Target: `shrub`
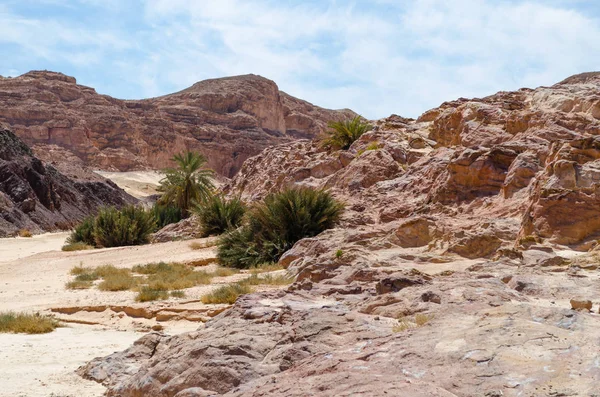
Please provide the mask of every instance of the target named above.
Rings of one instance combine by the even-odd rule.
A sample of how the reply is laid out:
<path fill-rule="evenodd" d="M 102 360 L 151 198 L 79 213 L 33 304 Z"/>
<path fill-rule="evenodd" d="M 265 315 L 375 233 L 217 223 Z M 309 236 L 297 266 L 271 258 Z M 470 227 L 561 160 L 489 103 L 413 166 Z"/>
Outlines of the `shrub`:
<path fill-rule="evenodd" d="M 179 222 L 182 218 L 181 210 L 173 205 L 156 203 L 151 210 L 153 216 L 156 222 L 157 229 L 160 229 L 170 224 Z"/>
<path fill-rule="evenodd" d="M 145 302 L 159 300 L 167 299 L 169 295 L 168 291 L 164 290 L 156 289 L 146 286 L 143 286 L 140 290 L 136 296 L 135 300 L 139 302 Z"/>
<path fill-rule="evenodd" d="M 104 291 L 123 291 L 131 289 L 137 285 L 137 280 L 133 277 L 128 269 L 118 269 L 111 273 L 102 276 L 103 280 L 98 286 L 98 289 Z"/>
<path fill-rule="evenodd" d="M 0 333 L 17 333 L 38 334 L 51 332 L 59 326 L 58 321 L 51 317 L 38 314 L 31 314 L 8 312 L 0 312 Z"/>
<path fill-rule="evenodd" d="M 335 254 L 335 258 L 338 259 L 342 258 L 343 254 L 343 250 L 339 249 L 338 249 Z"/>
<path fill-rule="evenodd" d="M 201 297 L 202 303 L 209 304 L 233 304 L 239 296 L 252 292 L 250 286 L 237 283 L 232 284 L 220 287 L 212 292 Z"/>
<path fill-rule="evenodd" d="M 322 144 L 326 148 L 347 150 L 350 146 L 366 132 L 370 131 L 373 127 L 369 124 L 364 122 L 361 116 L 357 116 L 350 120 L 330 122 L 328 125 L 329 129 L 327 132 L 327 137 L 323 139 Z"/>
<path fill-rule="evenodd" d="M 68 252 L 86 250 L 90 250 L 95 248 L 95 247 L 86 243 L 82 242 L 77 242 L 75 243 L 67 244 L 62 247 L 62 251 Z"/>
<path fill-rule="evenodd" d="M 332 227 L 338 222 L 343 210 L 343 205 L 335 200 L 328 192 L 306 188 L 292 188 L 266 197 L 263 202 L 255 205 L 248 211 L 246 220 L 243 226 L 227 234 L 221 238 L 218 249 L 218 257 L 222 264 L 232 267 L 247 268 L 269 262 L 277 262 L 283 253 L 288 250 L 300 239 L 314 236 Z"/>
<path fill-rule="evenodd" d="M 130 245 L 139 245 L 148 243 L 150 235 L 156 228 L 155 220 L 151 212 L 147 211 L 142 208 L 131 205 L 125 207 L 120 210 L 113 207 L 100 210 L 94 222 L 94 235 L 96 246 L 109 247 L 114 247 Z"/>
<path fill-rule="evenodd" d="M 91 246 L 95 246 L 94 229 L 94 216 L 89 216 L 91 217 L 84 218 L 82 222 L 80 223 L 66 240 L 67 245 L 78 243 L 83 243 Z"/>
<path fill-rule="evenodd" d="M 238 198 L 227 199 L 221 195 L 214 195 L 204 203 L 195 206 L 194 211 L 198 216 L 201 227 L 202 235 L 205 237 L 212 235 L 219 235 L 231 229 L 237 228 L 241 223 L 245 211 L 245 207 L 242 201 Z"/>
<path fill-rule="evenodd" d="M 178 290 L 193 287 L 199 285 L 209 284 L 213 276 L 203 271 L 196 271 L 189 266 L 179 263 L 170 263 L 160 262 L 146 265 L 136 266 L 133 269 L 134 272 L 147 275 L 147 284 L 151 289 L 162 290 Z"/>
<path fill-rule="evenodd" d="M 18 234 L 20 237 L 29 238 L 33 237 L 33 236 L 30 230 L 26 229 L 20 229 L 18 233 Z"/>

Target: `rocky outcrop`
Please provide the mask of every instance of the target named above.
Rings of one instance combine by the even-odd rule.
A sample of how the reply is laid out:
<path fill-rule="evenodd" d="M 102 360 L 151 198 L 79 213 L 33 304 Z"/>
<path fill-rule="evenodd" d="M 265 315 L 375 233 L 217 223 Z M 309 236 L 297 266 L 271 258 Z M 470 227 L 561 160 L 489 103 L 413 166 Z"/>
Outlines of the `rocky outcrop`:
<path fill-rule="evenodd" d="M 588 74 L 568 79 L 552 87 L 498 93 L 485 98 L 447 102 L 414 120 L 394 116 L 374 122 L 375 128 L 355 142 L 348 151 L 325 151 L 314 141 L 302 140 L 270 148 L 246 162 L 224 191 L 252 202 L 286 186 L 326 188 L 347 206 L 339 227 L 298 242 L 279 261 L 296 280 L 286 291 L 253 293 L 238 299 L 234 306 L 191 334 L 147 337 L 156 342 L 155 355 L 137 359 L 138 347 L 93 362 L 80 370 L 85 376 L 108 385 L 108 396 L 275 396 L 336 395 L 485 396 L 597 395 L 599 319 L 588 311 L 597 309 L 597 276 L 599 223 L 598 134 L 600 130 L 600 74 Z M 133 369 L 123 376 L 118 369 L 125 367 Z M 99 368 L 112 375 L 97 377 Z"/>
<path fill-rule="evenodd" d="M 38 232 L 70 229 L 76 223 L 99 207 L 112 205 L 119 206 L 137 201 L 113 183 L 92 173 L 79 169 L 77 175 L 73 175 L 74 179 L 70 178 L 53 167 L 44 163 L 32 154 L 31 150 L 9 130 L 0 125 L 0 237 L 15 235 L 21 229 L 26 229 L 32 232 Z"/>
<path fill-rule="evenodd" d="M 354 116 L 350 110 L 334 111 L 320 108 L 281 92 L 273 81 L 254 75 L 249 75 L 202 81 L 180 92 L 152 99 L 124 101 L 97 94 L 94 89 L 76 84 L 75 78 L 58 73 L 43 71 L 34 71 L 15 78 L 0 78 L 0 120 L 10 124 L 17 135 L 33 148 L 34 152 L 45 161 L 76 162 L 106 170 L 160 169 L 169 166 L 173 154 L 187 149 L 203 152 L 207 157 L 209 166 L 225 177 L 232 177 L 248 157 L 255 155 L 267 147 L 301 137 L 311 138 L 322 132 L 329 121 Z"/>

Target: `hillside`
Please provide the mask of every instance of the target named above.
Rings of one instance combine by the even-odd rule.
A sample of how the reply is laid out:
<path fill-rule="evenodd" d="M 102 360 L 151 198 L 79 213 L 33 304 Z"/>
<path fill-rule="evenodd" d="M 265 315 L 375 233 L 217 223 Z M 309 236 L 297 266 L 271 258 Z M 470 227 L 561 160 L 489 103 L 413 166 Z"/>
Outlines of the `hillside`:
<path fill-rule="evenodd" d="M 21 228 L 37 233 L 44 231 L 67 230 L 99 207 L 112 205 L 119 206 L 137 201 L 111 182 L 81 168 L 75 175 L 65 175 L 51 165 L 45 164 L 32 154 L 31 150 L 10 130 L 0 124 L 0 237 L 15 235 Z"/>
<path fill-rule="evenodd" d="M 79 372 L 109 387 L 108 396 L 304 396 L 395 395 L 420 396 L 568 396 L 597 394 L 599 380 L 597 343 L 600 333 L 597 242 L 600 235 L 600 96 L 600 73 L 573 76 L 554 86 L 498 93 L 490 97 L 449 101 L 413 120 L 395 116 L 375 122 L 376 128 L 355 142 L 348 151 L 326 152 L 309 139 L 269 148 L 246 162 L 226 190 L 251 202 L 288 184 L 330 189 L 347 207 L 340 227 L 300 241 L 279 260 L 297 280 L 286 291 L 262 292 L 242 296 L 230 309 L 207 322 L 195 332 L 173 336 L 151 333 L 126 351 L 92 361 Z"/>
<path fill-rule="evenodd" d="M 173 154 L 186 149 L 200 151 L 208 157 L 208 165 L 226 178 L 233 176 L 244 161 L 269 146 L 300 138 L 313 137 L 323 131 L 328 121 L 354 115 L 350 110 L 334 111 L 320 108 L 281 92 L 273 81 L 254 75 L 248 75 L 202 81 L 180 92 L 156 98 L 141 100 L 121 100 L 98 94 L 95 89 L 77 84 L 75 78 L 49 71 L 33 71 L 15 78 L 0 78 L 0 120 L 10 125 L 16 134 L 26 142 L 42 160 L 81 164 L 109 171 L 127 171 L 147 169 L 160 169 L 170 165 L 169 161 Z"/>

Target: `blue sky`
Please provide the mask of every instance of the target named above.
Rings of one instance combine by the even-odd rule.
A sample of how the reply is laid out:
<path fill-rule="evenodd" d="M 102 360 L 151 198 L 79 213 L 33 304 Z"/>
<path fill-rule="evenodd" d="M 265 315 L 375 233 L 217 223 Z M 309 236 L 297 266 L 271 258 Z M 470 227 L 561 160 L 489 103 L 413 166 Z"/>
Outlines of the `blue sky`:
<path fill-rule="evenodd" d="M 597 0 L 545 1 L 489 0 L 359 0 L 353 1 L 319 0 L 0 0 L 0 76 L 16 76 L 33 69 L 48 69 L 75 76 L 80 84 L 92 86 L 100 93 L 124 99 L 137 99 L 175 92 L 203 79 L 250 73 L 259 74 L 276 81 L 282 91 L 331 109 L 349 107 L 369 118 L 385 117 L 393 113 L 414 117 L 444 101 L 462 97 L 481 97 L 498 91 L 552 84 L 576 73 L 600 69 L 600 4 Z"/>

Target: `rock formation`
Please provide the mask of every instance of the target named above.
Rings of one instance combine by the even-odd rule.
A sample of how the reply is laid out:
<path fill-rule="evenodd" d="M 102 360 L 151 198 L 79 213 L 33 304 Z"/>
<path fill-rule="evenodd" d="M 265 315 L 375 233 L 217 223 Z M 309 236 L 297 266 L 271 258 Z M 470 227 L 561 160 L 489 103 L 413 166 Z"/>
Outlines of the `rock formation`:
<path fill-rule="evenodd" d="M 99 207 L 112 205 L 119 206 L 137 201 L 112 183 L 90 172 L 80 169 L 69 177 L 50 165 L 45 164 L 31 153 L 30 148 L 26 145 L 8 129 L 0 125 L 0 238 L 14 235 L 21 229 L 26 229 L 32 232 L 38 232 L 70 229 L 76 223 Z"/>
<path fill-rule="evenodd" d="M 180 92 L 152 99 L 124 101 L 97 94 L 94 89 L 76 84 L 75 78 L 58 73 L 43 71 L 33 71 L 15 78 L 0 78 L 0 120 L 8 123 L 42 160 L 76 162 L 106 170 L 126 171 L 145 168 L 159 169 L 171 165 L 169 161 L 173 154 L 187 149 L 203 152 L 209 159 L 208 165 L 222 175 L 232 177 L 245 160 L 269 146 L 299 138 L 310 138 L 322 132 L 330 120 L 354 116 L 350 110 L 333 111 L 320 108 L 279 91 L 275 83 L 259 76 L 249 75 L 202 81 Z"/>
<path fill-rule="evenodd" d="M 173 336 L 150 334 L 126 351 L 95 360 L 79 370 L 82 375 L 108 385 L 108 396 L 318 396 L 383 395 L 432 396 L 598 396 L 600 376 L 597 342 L 600 337 L 600 320 L 588 310 L 598 308 L 598 238 L 600 234 L 600 96 L 600 72 L 572 77 L 554 86 L 499 93 L 485 98 L 447 102 L 414 120 L 393 116 L 375 122 L 374 130 L 364 135 L 346 151 L 326 152 L 314 141 L 302 140 L 273 147 L 246 161 L 225 191 L 251 202 L 290 184 L 330 189 L 347 207 L 340 226 L 299 242 L 279 260 L 297 280 L 286 291 L 253 293 L 240 298 L 231 309 L 210 320 L 195 333 Z"/>

